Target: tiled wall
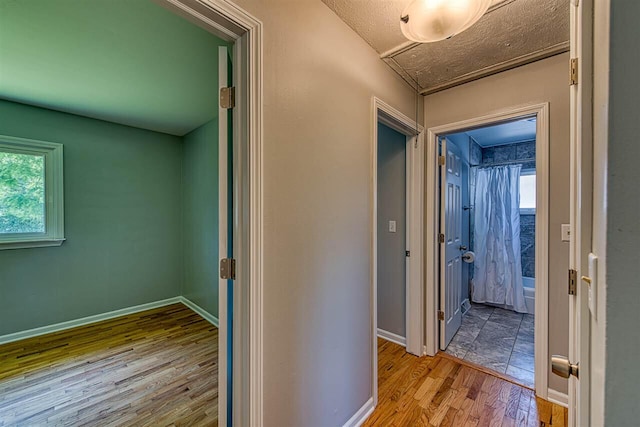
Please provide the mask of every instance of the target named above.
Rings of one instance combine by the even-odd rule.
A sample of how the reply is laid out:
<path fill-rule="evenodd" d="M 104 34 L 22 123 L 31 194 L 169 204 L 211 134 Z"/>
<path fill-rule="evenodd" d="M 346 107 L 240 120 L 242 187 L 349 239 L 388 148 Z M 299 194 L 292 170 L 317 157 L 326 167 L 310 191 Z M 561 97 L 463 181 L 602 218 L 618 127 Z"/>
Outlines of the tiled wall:
<path fill-rule="evenodd" d="M 481 167 L 506 164 L 511 164 L 517 162 L 521 162 L 523 166 L 523 170 L 531 169 L 535 169 L 535 158 L 536 146 L 535 141 L 530 141 L 507 145 L 493 147 L 481 148 L 472 138 L 470 141 L 470 164 L 471 168 L 469 176 L 470 182 L 469 186 L 472 199 L 475 194 L 475 180 L 477 168 L 472 166 L 481 166 Z M 524 215 L 520 214 L 521 230 L 521 259 L 524 277 L 535 277 L 535 214 L 530 214 Z M 470 235 L 470 248 L 473 249 L 474 245 L 473 231 Z M 474 228 L 474 215 L 470 215 L 470 225 L 472 231 Z M 470 277 L 473 278 L 473 268 L 470 268 Z"/>

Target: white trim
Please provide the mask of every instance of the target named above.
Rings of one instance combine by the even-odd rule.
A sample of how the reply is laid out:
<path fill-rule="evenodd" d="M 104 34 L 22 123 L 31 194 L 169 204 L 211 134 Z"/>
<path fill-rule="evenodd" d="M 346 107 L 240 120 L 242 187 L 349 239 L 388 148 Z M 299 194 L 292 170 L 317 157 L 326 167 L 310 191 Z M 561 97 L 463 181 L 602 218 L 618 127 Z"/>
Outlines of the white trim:
<path fill-rule="evenodd" d="M 181 296 L 178 298 L 181 303 L 186 306 L 206 320 L 214 326 L 219 327 L 219 319 L 201 307 L 185 297 Z"/>
<path fill-rule="evenodd" d="M 377 331 L 377 337 L 382 338 L 386 340 L 402 346 L 406 348 L 406 338 L 388 331 L 378 328 Z"/>
<path fill-rule="evenodd" d="M 373 412 L 375 408 L 374 401 L 373 403 L 373 398 L 369 398 L 365 404 L 342 426 L 345 427 L 360 427 Z"/>
<path fill-rule="evenodd" d="M 547 396 L 547 400 L 552 403 L 568 408 L 569 401 L 569 397 L 567 394 L 559 392 L 559 391 L 549 388 L 548 391 Z"/>
<path fill-rule="evenodd" d="M 63 179 L 64 175 L 63 160 L 63 145 L 58 143 L 0 135 L 0 152 L 8 152 L 12 153 L 42 156 L 44 160 L 45 214 L 45 233 L 21 233 L 0 235 L 0 250 L 37 247 L 60 246 L 64 241 L 64 190 Z"/>
<path fill-rule="evenodd" d="M 241 395 L 243 399 L 234 399 L 234 424 L 261 427 L 263 423 L 264 404 L 263 381 L 263 215 L 263 39 L 262 22 L 229 0 L 156 0 L 171 8 L 180 10 L 180 14 L 217 35 L 225 35 L 234 42 L 234 48 L 236 99 L 237 103 L 234 109 L 234 153 L 242 159 L 234 170 L 234 187 L 242 189 L 241 197 L 233 206 L 241 210 L 233 215 L 244 220 L 235 222 L 234 255 L 237 259 L 238 269 L 235 287 L 238 291 L 239 298 L 234 300 L 234 312 L 239 317 L 233 320 L 238 327 L 234 329 L 234 396 Z"/>
<path fill-rule="evenodd" d="M 123 316 L 135 313 L 173 304 L 183 302 L 183 297 L 175 297 L 167 299 L 125 308 L 90 316 L 27 330 L 0 336 L 0 344 L 4 344 L 25 339 L 65 330 Z"/>
<path fill-rule="evenodd" d="M 509 108 L 479 117 L 435 127 L 428 129 L 427 146 L 427 183 L 426 192 L 433 195 L 426 200 L 426 242 L 430 242 L 426 246 L 426 293 L 425 323 L 428 338 L 426 344 L 428 355 L 435 356 L 438 346 L 438 323 L 437 319 L 438 247 L 437 241 L 438 213 L 438 204 L 437 157 L 438 135 L 456 132 L 471 128 L 507 121 L 526 116 L 537 116 L 536 127 L 536 166 L 537 184 L 536 233 L 535 242 L 536 246 L 535 263 L 536 280 L 535 289 L 536 294 L 535 315 L 535 387 L 537 395 L 542 398 L 547 398 L 548 368 L 548 290 L 549 198 L 549 103 L 538 103 Z"/>
<path fill-rule="evenodd" d="M 377 97 L 372 97 L 371 185 L 372 203 L 371 210 L 372 220 L 371 274 L 372 280 L 370 294 L 371 305 L 372 347 L 372 391 L 373 405 L 377 405 L 378 388 L 377 371 L 378 367 L 377 332 L 377 175 L 378 123 L 382 123 L 407 136 L 407 157 L 410 161 L 406 172 L 411 175 L 411 184 L 407 191 L 408 198 L 407 203 L 408 212 L 407 234 L 409 238 L 406 243 L 411 255 L 407 260 L 407 275 L 406 316 L 407 328 L 406 347 L 407 351 L 420 356 L 423 348 L 422 311 L 423 268 L 422 245 L 423 203 L 422 199 L 424 174 L 424 128 L 402 113 Z M 419 133 L 416 140 L 416 128 Z"/>

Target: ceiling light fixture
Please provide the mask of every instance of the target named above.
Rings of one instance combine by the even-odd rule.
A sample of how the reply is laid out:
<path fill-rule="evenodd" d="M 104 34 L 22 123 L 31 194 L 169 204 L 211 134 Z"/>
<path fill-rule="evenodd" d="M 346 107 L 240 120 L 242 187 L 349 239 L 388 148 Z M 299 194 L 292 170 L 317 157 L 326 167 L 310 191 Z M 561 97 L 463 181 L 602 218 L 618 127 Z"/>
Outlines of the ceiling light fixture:
<path fill-rule="evenodd" d="M 449 38 L 467 29 L 479 20 L 489 8 L 492 0 L 413 0 L 405 9 L 401 18 L 401 32 L 410 40 L 420 43 L 435 42 Z"/>

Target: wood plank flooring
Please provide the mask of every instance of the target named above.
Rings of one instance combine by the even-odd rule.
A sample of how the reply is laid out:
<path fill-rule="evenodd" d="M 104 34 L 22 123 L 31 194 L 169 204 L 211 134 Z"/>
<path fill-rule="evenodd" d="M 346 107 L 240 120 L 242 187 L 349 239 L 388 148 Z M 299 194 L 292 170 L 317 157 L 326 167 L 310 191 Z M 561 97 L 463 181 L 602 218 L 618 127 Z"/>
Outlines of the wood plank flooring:
<path fill-rule="evenodd" d="M 402 346 L 378 338 L 378 406 L 363 426 L 396 426 L 473 427 L 477 426 L 566 427 L 568 414 L 565 408 L 535 397 L 533 391 L 462 364 L 450 357 L 416 357 L 405 352 Z"/>
<path fill-rule="evenodd" d="M 129 425 L 144 426 L 217 426 L 218 379 L 218 329 L 183 305 L 175 304 L 169 306 L 121 317 L 82 327 L 7 344 L 0 346 L 0 426 L 82 425 L 103 426 Z"/>

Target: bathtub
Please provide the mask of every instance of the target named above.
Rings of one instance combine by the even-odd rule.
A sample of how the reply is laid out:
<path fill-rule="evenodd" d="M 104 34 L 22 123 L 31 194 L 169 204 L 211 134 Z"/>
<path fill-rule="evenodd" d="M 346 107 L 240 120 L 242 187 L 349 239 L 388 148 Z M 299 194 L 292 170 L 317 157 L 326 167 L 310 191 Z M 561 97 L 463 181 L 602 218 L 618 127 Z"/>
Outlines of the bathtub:
<path fill-rule="evenodd" d="M 528 313 L 531 314 L 535 314 L 535 278 L 527 277 L 523 277 L 523 282 L 525 301 Z"/>

